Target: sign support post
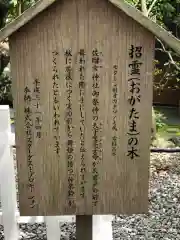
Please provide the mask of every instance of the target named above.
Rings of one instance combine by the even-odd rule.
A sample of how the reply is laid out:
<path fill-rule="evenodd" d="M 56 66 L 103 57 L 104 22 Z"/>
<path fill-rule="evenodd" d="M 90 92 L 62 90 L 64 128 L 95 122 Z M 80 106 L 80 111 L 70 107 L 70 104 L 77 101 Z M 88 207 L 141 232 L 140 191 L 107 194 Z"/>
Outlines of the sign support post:
<path fill-rule="evenodd" d="M 93 238 L 92 239 L 93 225 L 93 219 L 92 215 L 77 215 L 76 218 L 76 239 L 79 240 L 84 240 L 84 239 L 88 240 L 92 240 Z"/>

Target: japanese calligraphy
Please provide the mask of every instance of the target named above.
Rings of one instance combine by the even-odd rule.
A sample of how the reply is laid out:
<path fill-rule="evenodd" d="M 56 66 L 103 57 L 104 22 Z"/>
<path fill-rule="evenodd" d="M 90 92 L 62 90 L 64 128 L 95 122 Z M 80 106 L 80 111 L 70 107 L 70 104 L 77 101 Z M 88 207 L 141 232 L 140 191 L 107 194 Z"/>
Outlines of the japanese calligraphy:
<path fill-rule="evenodd" d="M 131 61 L 128 66 L 129 66 L 129 76 L 128 80 L 129 92 L 128 102 L 130 106 L 129 114 L 128 119 L 128 134 L 127 132 L 128 138 L 128 150 L 127 155 L 130 159 L 134 159 L 140 157 L 139 148 L 138 149 L 139 140 L 139 136 L 140 132 L 138 130 L 138 124 L 137 124 L 140 118 L 140 114 L 138 110 L 137 111 L 137 106 L 140 102 L 141 98 L 140 87 L 140 78 L 142 62 L 140 61 L 142 56 L 142 50 L 143 50 L 141 46 L 137 46 L 131 45 L 130 49 L 129 50 L 129 56 L 131 60 Z"/>
<path fill-rule="evenodd" d="M 130 58 L 132 58 L 133 60 L 134 57 L 139 58 L 141 58 L 142 54 L 142 46 L 136 46 L 136 47 L 133 45 L 132 44 L 129 50 L 129 54 Z"/>
<path fill-rule="evenodd" d="M 52 68 L 53 74 L 52 78 L 53 90 L 53 125 L 54 135 L 53 133 L 54 141 L 54 150 L 57 156 L 59 157 L 60 155 L 60 136 L 59 132 L 60 128 L 60 118 L 59 101 L 60 91 L 58 81 L 59 81 L 59 77 L 57 67 L 57 59 L 58 53 L 57 51 L 54 51 L 52 52 L 53 56 L 53 61 Z"/>
<path fill-rule="evenodd" d="M 28 175 L 28 182 L 27 187 L 29 191 L 29 195 L 28 198 L 30 206 L 30 208 L 34 208 L 36 204 L 35 199 L 34 189 L 35 179 L 35 175 L 33 163 L 32 159 L 33 157 L 32 143 L 33 133 L 33 129 L 32 108 L 32 93 L 30 89 L 26 86 L 24 90 L 24 97 L 25 105 L 24 109 L 25 121 L 25 125 L 27 144 L 27 157 Z"/>
<path fill-rule="evenodd" d="M 92 165 L 93 183 L 92 196 L 92 200 L 93 206 L 97 206 L 98 201 L 99 197 L 99 188 L 98 190 L 99 175 L 98 171 L 97 166 L 99 162 L 102 158 L 102 140 L 101 135 L 102 129 L 102 125 L 99 118 L 99 101 L 100 81 L 100 73 L 99 71 L 102 67 L 102 52 L 99 52 L 96 48 L 92 50 L 92 79 L 93 81 L 92 86 L 92 106 L 93 104 L 92 111 L 92 138 L 93 142 L 92 157 L 93 161 Z"/>
<path fill-rule="evenodd" d="M 79 71 L 80 75 L 79 78 L 79 88 L 80 96 L 79 100 L 80 114 L 80 156 L 81 160 L 80 173 L 80 179 L 81 177 L 80 184 L 80 195 L 83 199 L 85 196 L 85 182 L 86 184 L 85 175 L 86 169 L 85 158 L 85 154 L 86 150 L 85 145 L 85 108 L 84 104 L 85 88 L 85 65 L 86 61 L 85 56 L 86 55 L 84 49 L 80 49 L 79 54 Z"/>
<path fill-rule="evenodd" d="M 117 121 L 118 105 L 118 95 L 117 78 L 117 73 L 118 67 L 119 66 L 115 65 L 113 67 L 113 74 L 112 91 L 112 156 L 116 156 L 117 148 Z"/>
<path fill-rule="evenodd" d="M 72 73 L 72 51 L 71 49 L 67 49 L 64 54 L 65 58 L 65 76 L 66 92 L 67 96 L 66 101 L 66 114 L 65 118 L 67 134 L 67 139 L 68 137 L 66 148 L 67 159 L 68 179 L 68 203 L 69 207 L 74 207 L 75 205 L 75 185 L 74 166 L 74 144 L 72 132 L 73 127 L 72 118 L 72 82 L 73 78 Z"/>
<path fill-rule="evenodd" d="M 39 139 L 41 138 L 42 119 L 42 115 L 40 109 L 40 83 L 39 79 L 36 78 L 33 83 L 34 88 L 33 92 L 34 96 L 33 100 L 35 109 L 35 118 L 34 122 L 35 130 L 35 137 Z"/>

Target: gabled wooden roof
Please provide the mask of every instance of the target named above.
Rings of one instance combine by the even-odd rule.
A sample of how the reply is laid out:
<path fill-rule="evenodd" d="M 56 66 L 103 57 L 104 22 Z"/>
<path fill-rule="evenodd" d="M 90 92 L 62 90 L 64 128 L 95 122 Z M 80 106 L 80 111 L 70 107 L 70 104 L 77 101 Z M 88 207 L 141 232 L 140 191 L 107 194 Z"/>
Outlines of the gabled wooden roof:
<path fill-rule="evenodd" d="M 157 37 L 160 39 L 180 55 L 180 40 L 179 40 L 163 28 L 144 15 L 138 10 L 123 0 L 107 0 L 121 10 L 127 15 L 133 19 L 147 29 Z M 45 9 L 52 4 L 58 0 L 39 0 L 35 5 L 28 9 L 21 15 L 13 21 L 0 31 L 0 42 L 2 41 L 8 37 L 28 22 Z"/>

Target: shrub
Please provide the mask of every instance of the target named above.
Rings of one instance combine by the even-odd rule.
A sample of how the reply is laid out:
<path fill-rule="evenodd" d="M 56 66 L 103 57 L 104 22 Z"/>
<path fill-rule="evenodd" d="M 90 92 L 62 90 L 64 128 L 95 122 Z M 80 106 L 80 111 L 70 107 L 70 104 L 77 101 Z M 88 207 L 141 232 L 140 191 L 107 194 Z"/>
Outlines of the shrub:
<path fill-rule="evenodd" d="M 166 126 L 166 122 L 165 124 L 166 117 L 163 115 L 165 114 L 163 114 L 157 110 L 154 110 L 155 115 L 156 129 L 158 130 Z"/>
<path fill-rule="evenodd" d="M 11 106 L 12 106 L 12 101 L 11 86 L 11 79 L 7 76 L 3 74 L 0 77 L 0 104 L 7 104 Z"/>

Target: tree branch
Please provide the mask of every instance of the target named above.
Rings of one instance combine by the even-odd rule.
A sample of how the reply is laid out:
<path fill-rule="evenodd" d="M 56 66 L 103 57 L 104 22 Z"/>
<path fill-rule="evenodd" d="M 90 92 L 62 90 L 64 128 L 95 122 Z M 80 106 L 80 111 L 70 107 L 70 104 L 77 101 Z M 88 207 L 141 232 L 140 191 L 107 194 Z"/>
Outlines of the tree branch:
<path fill-rule="evenodd" d="M 166 77 L 168 73 L 168 71 L 164 72 L 164 73 L 160 81 L 159 80 L 159 85 L 162 91 L 162 88 L 163 90 L 162 85 L 165 78 L 166 80 Z M 169 70 L 169 69 L 168 68 L 168 70 Z"/>
<path fill-rule="evenodd" d="M 141 10 L 144 15 L 148 17 L 148 12 L 147 7 L 146 0 L 141 0 Z"/>
<path fill-rule="evenodd" d="M 139 0 L 138 0 L 134 6 L 136 7 L 139 3 Z"/>
<path fill-rule="evenodd" d="M 149 15 L 152 10 L 152 9 L 157 1 L 158 0 L 153 0 L 153 1 L 150 6 L 148 10 L 147 9 L 148 15 Z"/>
<path fill-rule="evenodd" d="M 155 49 L 160 51 L 164 50 L 162 51 L 165 52 L 168 56 L 170 60 L 170 63 L 179 71 L 180 71 L 180 67 L 177 65 L 172 56 L 170 52 L 166 50 L 164 45 L 162 41 L 160 39 L 156 38 L 159 43 L 161 44 L 162 50 L 160 49 Z"/>

